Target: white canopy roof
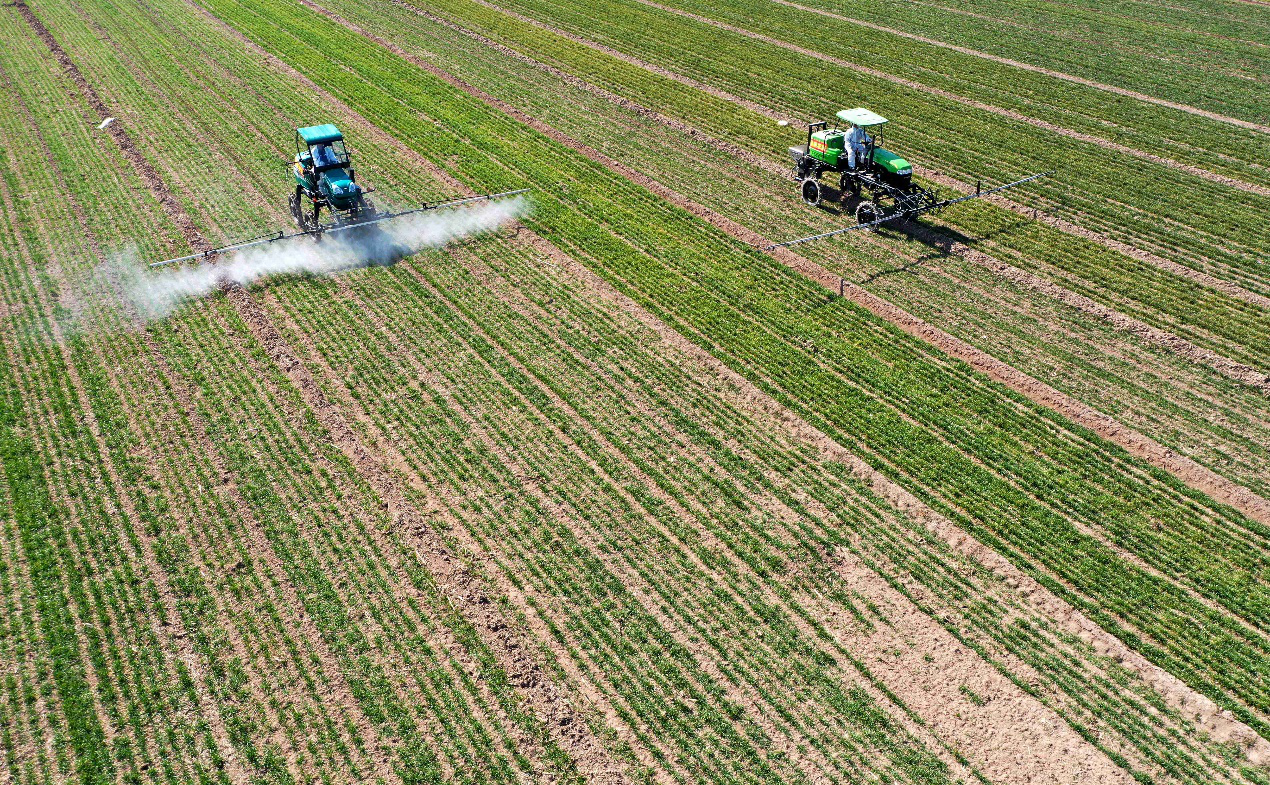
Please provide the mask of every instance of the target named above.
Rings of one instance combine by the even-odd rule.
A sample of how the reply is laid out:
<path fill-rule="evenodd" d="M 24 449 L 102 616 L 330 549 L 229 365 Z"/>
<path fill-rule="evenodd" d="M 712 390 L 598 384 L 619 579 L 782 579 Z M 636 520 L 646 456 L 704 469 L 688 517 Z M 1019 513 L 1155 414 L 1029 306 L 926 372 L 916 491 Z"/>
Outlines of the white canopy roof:
<path fill-rule="evenodd" d="M 842 110 L 837 113 L 837 117 L 844 121 L 861 127 L 881 125 L 887 123 L 888 120 L 867 109 L 857 107 L 857 108 Z"/>

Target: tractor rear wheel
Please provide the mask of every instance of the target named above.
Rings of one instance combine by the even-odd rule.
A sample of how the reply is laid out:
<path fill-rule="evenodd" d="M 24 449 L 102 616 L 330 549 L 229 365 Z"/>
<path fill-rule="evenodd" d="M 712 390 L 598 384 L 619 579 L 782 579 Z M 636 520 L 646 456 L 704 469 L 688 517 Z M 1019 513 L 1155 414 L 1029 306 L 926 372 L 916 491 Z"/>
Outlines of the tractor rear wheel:
<path fill-rule="evenodd" d="M 883 213 L 882 209 L 874 203 L 869 201 L 864 201 L 858 206 L 856 212 L 856 219 L 858 224 L 868 224 L 877 220 L 882 217 Z M 878 227 L 873 227 L 869 230 L 874 230 Z"/>
<path fill-rule="evenodd" d="M 814 207 L 820 204 L 822 197 L 821 185 L 816 177 L 810 177 L 803 180 L 800 187 L 801 196 L 805 202 Z"/>
<path fill-rule="evenodd" d="M 305 229 L 303 211 L 299 194 L 297 188 L 297 193 L 292 194 L 289 199 L 289 208 L 293 219 L 298 229 L 304 231 Z"/>

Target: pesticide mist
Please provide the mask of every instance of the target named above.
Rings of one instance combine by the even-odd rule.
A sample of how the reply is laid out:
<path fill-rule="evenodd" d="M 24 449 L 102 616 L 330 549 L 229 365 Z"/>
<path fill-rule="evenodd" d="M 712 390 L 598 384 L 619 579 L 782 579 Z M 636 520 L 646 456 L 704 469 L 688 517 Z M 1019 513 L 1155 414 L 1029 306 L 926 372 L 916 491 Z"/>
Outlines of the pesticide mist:
<path fill-rule="evenodd" d="M 441 247 L 452 241 L 495 230 L 527 214 L 529 204 L 523 197 L 453 209 L 415 214 L 324 236 L 319 242 L 306 236 L 232 252 L 217 262 L 156 269 L 122 261 L 111 271 L 112 289 L 121 294 L 126 307 L 142 320 L 149 321 L 167 316 L 187 301 L 211 294 L 227 282 L 246 286 L 269 276 L 299 274 L 330 275 L 362 267 L 388 265 L 424 249 Z"/>

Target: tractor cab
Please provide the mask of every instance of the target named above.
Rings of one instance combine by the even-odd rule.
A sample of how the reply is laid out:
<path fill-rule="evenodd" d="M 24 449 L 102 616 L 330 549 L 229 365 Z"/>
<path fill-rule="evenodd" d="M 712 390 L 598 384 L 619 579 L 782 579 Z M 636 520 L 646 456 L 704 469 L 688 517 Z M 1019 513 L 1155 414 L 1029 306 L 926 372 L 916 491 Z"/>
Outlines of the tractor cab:
<path fill-rule="evenodd" d="M 348 210 L 357 205 L 361 198 L 361 190 L 355 181 L 355 173 L 341 133 L 332 123 L 316 126 L 297 128 L 296 133 L 297 153 L 294 166 L 297 186 L 303 188 L 312 197 L 320 197 L 334 210 Z"/>
<path fill-rule="evenodd" d="M 292 205 L 292 213 L 301 229 L 317 227 L 321 206 L 327 206 L 339 222 L 358 219 L 363 212 L 373 212 L 363 190 L 355 181 L 355 172 L 341 132 L 332 123 L 295 129 L 297 151 L 292 168 L 296 185 Z M 313 218 L 308 218 L 302 209 L 301 196 L 307 196 L 313 205 Z"/>
<path fill-rule="evenodd" d="M 845 134 L 849 144 L 853 136 L 857 138 L 857 168 L 872 172 L 886 183 L 897 188 L 906 189 L 911 185 L 912 167 L 904 158 L 884 148 L 884 126 L 890 121 L 863 107 L 838 111 L 836 116 L 851 128 Z"/>

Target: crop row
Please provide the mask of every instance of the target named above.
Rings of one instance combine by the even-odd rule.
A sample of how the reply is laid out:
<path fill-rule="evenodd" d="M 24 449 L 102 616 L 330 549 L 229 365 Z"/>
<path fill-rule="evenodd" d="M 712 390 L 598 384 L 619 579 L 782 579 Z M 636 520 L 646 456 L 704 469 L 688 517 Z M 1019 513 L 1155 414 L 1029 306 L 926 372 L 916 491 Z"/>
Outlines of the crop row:
<path fill-rule="evenodd" d="M 1255 392 L 1153 348 L 1149 365 L 1133 356 L 1144 348 L 1085 314 L 1039 304 L 1037 293 L 1018 288 L 977 265 L 939 256 L 935 250 L 915 241 L 884 240 L 881 244 L 828 243 L 807 251 L 808 257 L 879 292 L 916 314 L 1103 410 L 1124 418 L 1149 434 L 1242 483 L 1261 489 L 1265 483 L 1263 455 L 1262 398 Z M 768 237 L 798 236 L 832 228 L 842 218 L 822 217 L 791 197 L 789 185 L 739 160 L 723 161 L 711 146 L 564 84 L 550 74 L 515 64 L 503 54 L 390 4 L 372 3 L 355 9 L 347 2 L 342 9 L 360 24 L 427 53 L 471 82 L 681 192 Z M 953 221 L 970 221 L 975 234 L 993 237 L 976 243 L 1020 267 L 1035 270 L 1097 300 L 1111 290 L 1133 290 L 1131 275 L 1106 248 L 1035 225 L 1019 227 L 1017 216 L 992 207 L 981 212 L 962 205 Z M 1204 290 L 1149 266 L 1120 257 L 1137 268 L 1139 288 L 1170 311 L 1201 321 L 1233 325 L 1222 313 L 1236 302 L 1201 305 Z M 1112 299 L 1113 306 L 1229 355 L 1254 362 L 1260 353 L 1212 336 L 1126 298 Z M 1095 289 L 1061 271 L 1076 266 L 1102 273 L 1109 270 L 1124 276 Z M 1024 251 L 1053 262 L 1051 267 L 1023 255 Z M 659 85 L 642 88 L 645 101 Z M 718 170 L 705 180 L 702 170 Z"/>
<path fill-rule="evenodd" d="M 311 314 L 318 314 L 325 313 L 325 303 L 319 300 L 314 300 L 310 308 L 308 309 Z M 197 324 L 193 326 L 201 331 L 210 330 L 224 329 L 224 323 L 214 323 L 210 324 Z M 306 289 L 312 286 L 311 282 L 303 284 Z M 231 434 L 225 434 L 225 440 L 227 441 L 231 438 Z M 391 390 L 386 388 L 382 392 L 388 394 Z M 211 360 L 206 363 L 199 363 L 202 364 L 212 365 Z M 316 330 L 312 332 L 320 332 Z M 219 350 L 224 352 L 224 349 Z"/>
<path fill-rule="evenodd" d="M 1267 106 L 1249 87 L 1247 77 L 1264 71 L 1270 63 L 1258 43 L 1270 35 L 1270 26 L 1252 4 L 1221 3 L 1218 9 L 1129 2 L 1110 7 L 1102 2 L 1067 3 L 1057 8 L 1046 3 L 987 0 L 950 7 L 927 3 L 899 6 L 873 0 L 849 3 L 815 0 L 804 4 L 869 22 L 1049 68 L 1263 124 L 1267 121 Z"/>
<path fill-rule="evenodd" d="M 985 204 L 959 207 L 952 224 L 973 236 L 988 235 L 1023 267 L 1051 269 L 1083 280 L 1076 288 L 1082 293 L 1208 346 L 1216 339 L 1215 351 L 1252 358 L 1265 356 L 1263 314 L 1257 308 L 1090 242 L 1039 224 L 1028 226 L 1011 212 Z M 792 140 L 790 132 L 743 108 L 653 74 L 467 0 L 447 0 L 431 10 L 574 75 L 699 128 L 729 143 L 785 166 L 783 146 Z M 444 59 L 451 46 L 466 49 L 469 55 L 490 62 L 492 53 L 473 52 L 474 44 L 392 3 L 342 3 L 340 9 L 367 29 L 380 30 L 395 40 L 412 35 Z M 757 210 L 727 180 L 709 178 L 704 184 L 698 172 L 690 195 L 703 188 L 716 193 L 730 187 L 730 201 L 737 204 L 738 220 L 751 223 L 763 222 L 770 210 Z M 615 145 L 629 155 L 639 155 L 638 141 L 599 123 L 576 136 L 605 150 Z M 511 86 L 499 87 L 496 79 L 505 74 L 524 74 L 525 70 L 499 54 L 506 63 L 479 69 L 454 57 L 448 58 L 456 69 L 475 70 L 474 77 L 488 90 L 506 92 Z M 748 172 L 746 188 L 777 185 L 770 173 Z M 549 107 L 532 88 L 522 88 L 516 97 L 534 103 L 539 111 Z M 780 107 L 784 88 L 766 93 L 759 101 Z M 717 153 L 703 162 L 707 169 L 728 167 Z M 663 156 L 659 168 L 674 169 L 674 157 Z M 792 233 L 795 227 L 778 225 L 777 232 Z M 773 223 L 755 225 L 770 231 Z M 556 110 L 555 119 L 569 114 Z M 687 72 L 700 77 L 699 68 Z M 789 187 L 781 181 L 782 195 Z"/>
<path fill-rule="evenodd" d="M 921 167 L 938 170 L 972 183 L 978 177 L 1004 182 L 1037 171 L 1054 169 L 1062 175 L 1034 186 L 1037 196 L 1021 195 L 1030 205 L 1055 206 L 1076 222 L 1265 292 L 1265 282 L 1256 262 L 1265 242 L 1265 228 L 1256 216 L 1266 197 L 1244 193 L 1162 166 L 936 96 L 660 10 L 635 1 L 613 4 L 602 27 L 591 24 L 584 9 L 574 4 L 518 0 L 506 6 L 578 35 L 795 117 L 829 117 L 853 96 L 885 95 L 895 138 Z M 798 35 L 799 44 L 833 56 L 833 43 L 815 44 Z M 788 137 L 766 151 L 775 158 L 791 142 Z M 1254 158 L 1261 144 L 1253 138 L 1244 159 Z M 985 151 L 991 151 L 992 170 L 984 172 Z"/>
<path fill-rule="evenodd" d="M 459 175 L 487 188 L 529 182 L 541 187 L 535 224 L 686 333 L 750 374 L 787 403 L 843 440 L 904 479 L 920 494 L 1026 566 L 1034 566 L 1025 551 L 1152 637 L 1156 643 L 1133 637 L 1104 614 L 1101 620 L 1188 679 L 1226 701 L 1225 689 L 1261 704 L 1256 682 L 1258 636 L 1219 612 L 1204 609 L 1183 590 L 1126 565 L 1106 545 L 1070 523 L 1081 520 L 1186 581 L 1202 573 L 1194 588 L 1252 618 L 1258 617 L 1257 598 L 1233 587 L 1248 568 L 1233 560 L 1206 568 L 1214 549 L 1189 545 L 1220 535 L 1256 561 L 1255 526 L 1109 449 L 1086 433 L 1064 430 L 1059 420 L 1009 397 L 958 365 L 921 357 L 930 351 L 844 306 L 809 308 L 824 299 L 810 284 L 606 173 L 311 12 L 279 4 L 217 3 L 215 12 L 422 153 Z M 1229 647 L 1220 655 L 1194 637 L 1194 620 L 1228 630 Z M 332 45 L 343 47 L 350 73 L 320 68 L 320 51 Z M 1068 587 L 1039 572 L 1055 590 L 1085 604 Z M 1185 626 L 1167 608 L 1187 609 Z M 567 201 L 551 192 L 567 181 Z M 923 424 L 896 416 L 900 406 Z M 1138 599 L 1145 592 L 1156 602 L 1148 607 Z M 391 84 L 392 96 L 375 86 Z M 1158 532 L 1146 520 L 1162 522 Z"/>
<path fill-rule="evenodd" d="M 428 585 L 426 573 L 399 554 L 413 552 L 404 544 L 371 535 L 386 525 L 375 501 L 345 478 L 352 472 L 335 457 L 312 453 L 314 434 L 295 422 L 295 411 L 256 359 L 245 329 L 220 307 L 155 334 L 159 353 L 200 401 L 222 403 L 185 414 L 205 426 L 199 442 L 162 446 L 152 468 L 166 499 L 192 505 L 188 520 L 200 522 L 184 536 L 169 529 L 162 510 L 151 520 L 164 568 L 191 604 L 186 626 L 213 644 L 229 641 L 246 649 L 209 662 L 208 688 L 228 714 L 239 701 L 266 714 L 230 726 L 231 737 L 243 758 L 257 770 L 285 778 L 287 766 L 276 749 L 253 750 L 253 719 L 281 724 L 292 765 L 323 767 L 339 779 L 367 777 L 365 746 L 373 743 L 347 722 L 362 713 L 394 736 L 397 768 L 420 777 L 439 776 L 439 769 L 480 771 L 487 780 L 516 780 L 515 770 L 525 764 L 492 713 L 519 714 L 502 680 L 467 630 Z M 92 404 L 104 423 L 109 415 L 123 434 L 136 427 L 151 450 L 168 434 L 151 434 L 161 416 L 134 427 L 112 409 L 111 388 L 128 397 L 128 412 L 146 418 L 145 380 L 137 379 L 94 389 Z M 114 244 L 133 236 L 156 204 L 122 205 L 128 190 L 100 191 L 123 215 L 114 231 L 102 231 L 100 242 Z M 87 174 L 113 171 L 91 144 L 84 150 L 59 150 L 69 183 L 88 183 Z M 451 635 L 474 653 L 483 687 L 447 653 L 429 647 Z M 356 705 L 322 706 L 326 682 L 347 683 Z M 257 611 L 236 616 L 229 632 L 214 627 L 217 603 Z M 128 454 L 139 446 L 122 435 L 113 457 L 125 467 L 140 471 Z M 222 487 L 230 476 L 241 518 L 226 509 L 215 488 Z M 192 562 L 225 579 L 213 587 L 201 586 Z M 220 466 L 200 464 L 210 444 L 219 444 Z M 297 635 L 295 614 L 317 627 L 317 636 Z M 102 347 L 119 344 L 136 352 L 135 339 L 120 335 Z M 244 682 L 270 695 L 261 708 L 261 694 L 242 696 Z M 283 611 L 258 597 L 277 591 Z M 289 468 L 274 477 L 261 471 L 269 463 Z M 398 597 L 402 585 L 413 586 L 414 600 Z M 385 657 L 395 663 L 392 679 L 381 669 Z M 492 699 L 505 705 L 498 711 L 480 705 Z M 200 459 L 193 464 L 171 458 L 181 454 Z M 409 575 L 389 574 L 389 564 Z M 340 667 L 331 673 L 332 655 Z"/>

